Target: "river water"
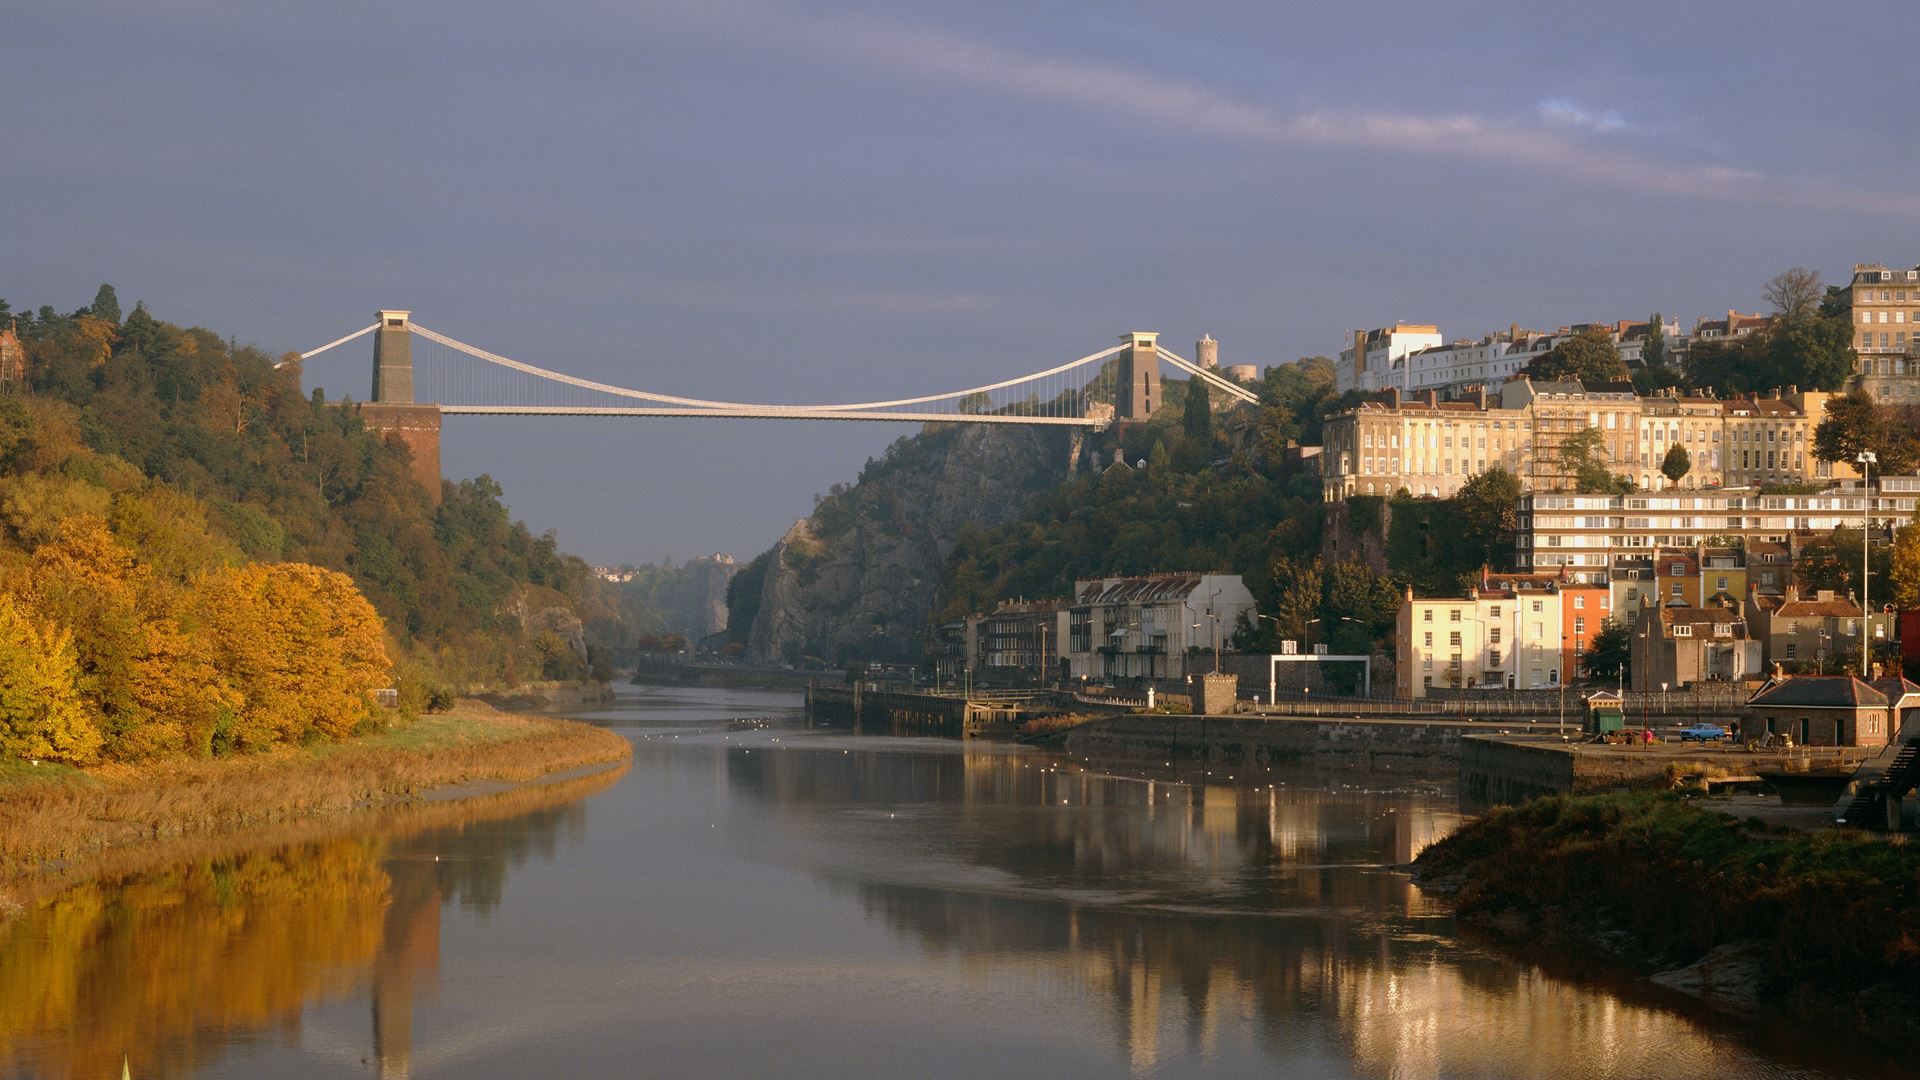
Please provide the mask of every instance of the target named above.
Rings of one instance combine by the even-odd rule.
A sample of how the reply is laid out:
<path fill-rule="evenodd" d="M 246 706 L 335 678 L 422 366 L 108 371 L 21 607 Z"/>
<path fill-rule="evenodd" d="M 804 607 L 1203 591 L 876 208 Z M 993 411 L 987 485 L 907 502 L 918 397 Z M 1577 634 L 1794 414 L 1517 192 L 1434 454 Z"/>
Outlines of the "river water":
<path fill-rule="evenodd" d="M 1497 1077 L 1896 1076 L 1891 1059 L 1848 1055 L 1821 1033 L 1716 1017 L 1628 976 L 1517 956 L 1461 937 L 1445 909 L 1393 869 L 1461 820 L 1451 793 L 1340 774 L 1140 779 L 1031 748 L 868 737 L 804 729 L 790 693 L 624 688 L 618 704 L 588 718 L 626 734 L 636 745 L 631 769 L 554 786 L 382 815 L 270 847 L 200 852 L 172 866 L 98 881 L 32 906 L 0 927 L 0 1076 L 114 1077 L 125 1059 L 135 1077 L 1078 1077 L 1082 1076 Z"/>

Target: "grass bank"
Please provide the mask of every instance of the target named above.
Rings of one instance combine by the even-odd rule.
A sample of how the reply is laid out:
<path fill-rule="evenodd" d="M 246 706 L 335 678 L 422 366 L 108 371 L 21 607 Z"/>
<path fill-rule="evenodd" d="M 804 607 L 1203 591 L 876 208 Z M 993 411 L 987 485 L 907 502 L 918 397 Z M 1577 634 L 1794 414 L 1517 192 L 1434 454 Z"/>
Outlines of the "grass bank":
<path fill-rule="evenodd" d="M 49 874 L 67 876 L 73 867 L 121 850 L 188 838 L 211 836 L 410 800 L 434 789 L 478 781 L 524 782 L 586 766 L 626 760 L 632 751 L 625 739 L 593 726 L 563 719 L 512 715 L 478 702 L 463 701 L 452 711 L 338 743 L 232 758 L 81 770 L 14 763 L 0 769 L 0 883 L 18 883 Z"/>
<path fill-rule="evenodd" d="M 1891 838 L 1851 833 L 1802 833 L 1733 818 L 1671 793 L 1549 797 L 1491 812 L 1423 852 L 1414 865 L 1416 881 L 1454 897 L 1462 920 L 1526 940 L 1564 941 L 1634 959 L 1651 969 L 1689 966 L 1654 979 L 1713 999 L 1829 1017 L 1881 1032 L 1920 1032 L 1920 847 Z"/>

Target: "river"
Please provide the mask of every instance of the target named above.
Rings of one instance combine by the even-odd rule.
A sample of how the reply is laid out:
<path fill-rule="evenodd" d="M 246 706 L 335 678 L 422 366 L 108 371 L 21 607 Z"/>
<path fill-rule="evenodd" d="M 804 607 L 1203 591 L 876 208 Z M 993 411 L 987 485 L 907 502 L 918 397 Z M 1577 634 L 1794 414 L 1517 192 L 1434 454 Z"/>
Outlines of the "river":
<path fill-rule="evenodd" d="M 1890 1058 L 1849 1057 L 1822 1033 L 1722 1018 L 1619 973 L 1527 958 L 1460 936 L 1446 910 L 1393 869 L 1461 820 L 1450 791 L 1347 774 L 1140 779 L 1029 748 L 806 731 L 792 693 L 623 687 L 618 703 L 588 717 L 633 739 L 635 760 L 626 772 L 378 816 L 279 848 L 232 850 L 71 890 L 0 923 L 0 1076 L 106 1078 L 129 1062 L 134 1077 L 970 1077 L 1193 1076 L 1388 1077 L 1807 1077 L 1897 1075 Z"/>

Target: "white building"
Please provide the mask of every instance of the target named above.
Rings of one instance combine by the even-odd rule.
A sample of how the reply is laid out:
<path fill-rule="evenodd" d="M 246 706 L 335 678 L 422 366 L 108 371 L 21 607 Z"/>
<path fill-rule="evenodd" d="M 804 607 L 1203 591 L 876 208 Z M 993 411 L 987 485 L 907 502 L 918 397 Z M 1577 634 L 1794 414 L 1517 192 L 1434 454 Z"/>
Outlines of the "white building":
<path fill-rule="evenodd" d="M 1369 330 L 1356 330 L 1336 363 L 1337 386 L 1340 391 L 1357 390 L 1368 392 L 1394 387 L 1408 390 L 1400 382 L 1403 359 L 1410 353 L 1439 346 L 1444 342 L 1436 325 L 1396 323 L 1392 326 Z"/>
<path fill-rule="evenodd" d="M 1255 621 L 1254 600 L 1238 574 L 1177 573 L 1077 580 L 1069 612 L 1065 653 L 1069 676 L 1093 679 L 1120 678 L 1179 679 L 1192 672 L 1211 671 L 1215 647 L 1224 650 L 1237 629 Z M 1189 663 L 1189 650 L 1196 650 L 1205 657 Z"/>
<path fill-rule="evenodd" d="M 1561 680 L 1562 594 L 1556 589 L 1518 593 L 1503 591 L 1470 591 L 1466 598 L 1416 599 L 1410 587 L 1396 622 L 1396 688 L 1399 696 L 1420 698 L 1433 689 L 1489 687 L 1513 689 L 1538 689 L 1558 686 Z"/>
<path fill-rule="evenodd" d="M 1910 522 L 1920 504 L 1920 477 L 1886 477 L 1864 495 L 1854 484 L 1811 495 L 1763 495 L 1750 490 L 1685 493 L 1638 493 L 1620 496 L 1547 494 L 1524 494 L 1519 504 L 1518 564 L 1540 572 L 1564 566 L 1572 569 L 1609 567 L 1613 554 L 1645 554 L 1655 548 L 1693 548 L 1715 537 L 1739 537 L 1747 541 L 1783 542 L 1795 533 L 1827 533 L 1839 528 L 1860 528 L 1864 517 L 1879 526 Z"/>

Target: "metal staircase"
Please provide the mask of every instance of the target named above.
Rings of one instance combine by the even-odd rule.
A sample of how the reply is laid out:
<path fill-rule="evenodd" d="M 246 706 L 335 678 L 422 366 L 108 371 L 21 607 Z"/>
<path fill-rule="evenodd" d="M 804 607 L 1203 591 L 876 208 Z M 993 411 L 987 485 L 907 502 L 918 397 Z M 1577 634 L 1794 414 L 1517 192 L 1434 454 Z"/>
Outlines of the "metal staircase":
<path fill-rule="evenodd" d="M 1920 783 L 1920 735 L 1905 741 L 1892 761 L 1878 779 L 1861 782 L 1856 793 L 1836 818 L 1836 824 L 1854 827 L 1881 827 L 1884 818 L 1877 814 L 1886 799 L 1900 797 Z"/>

